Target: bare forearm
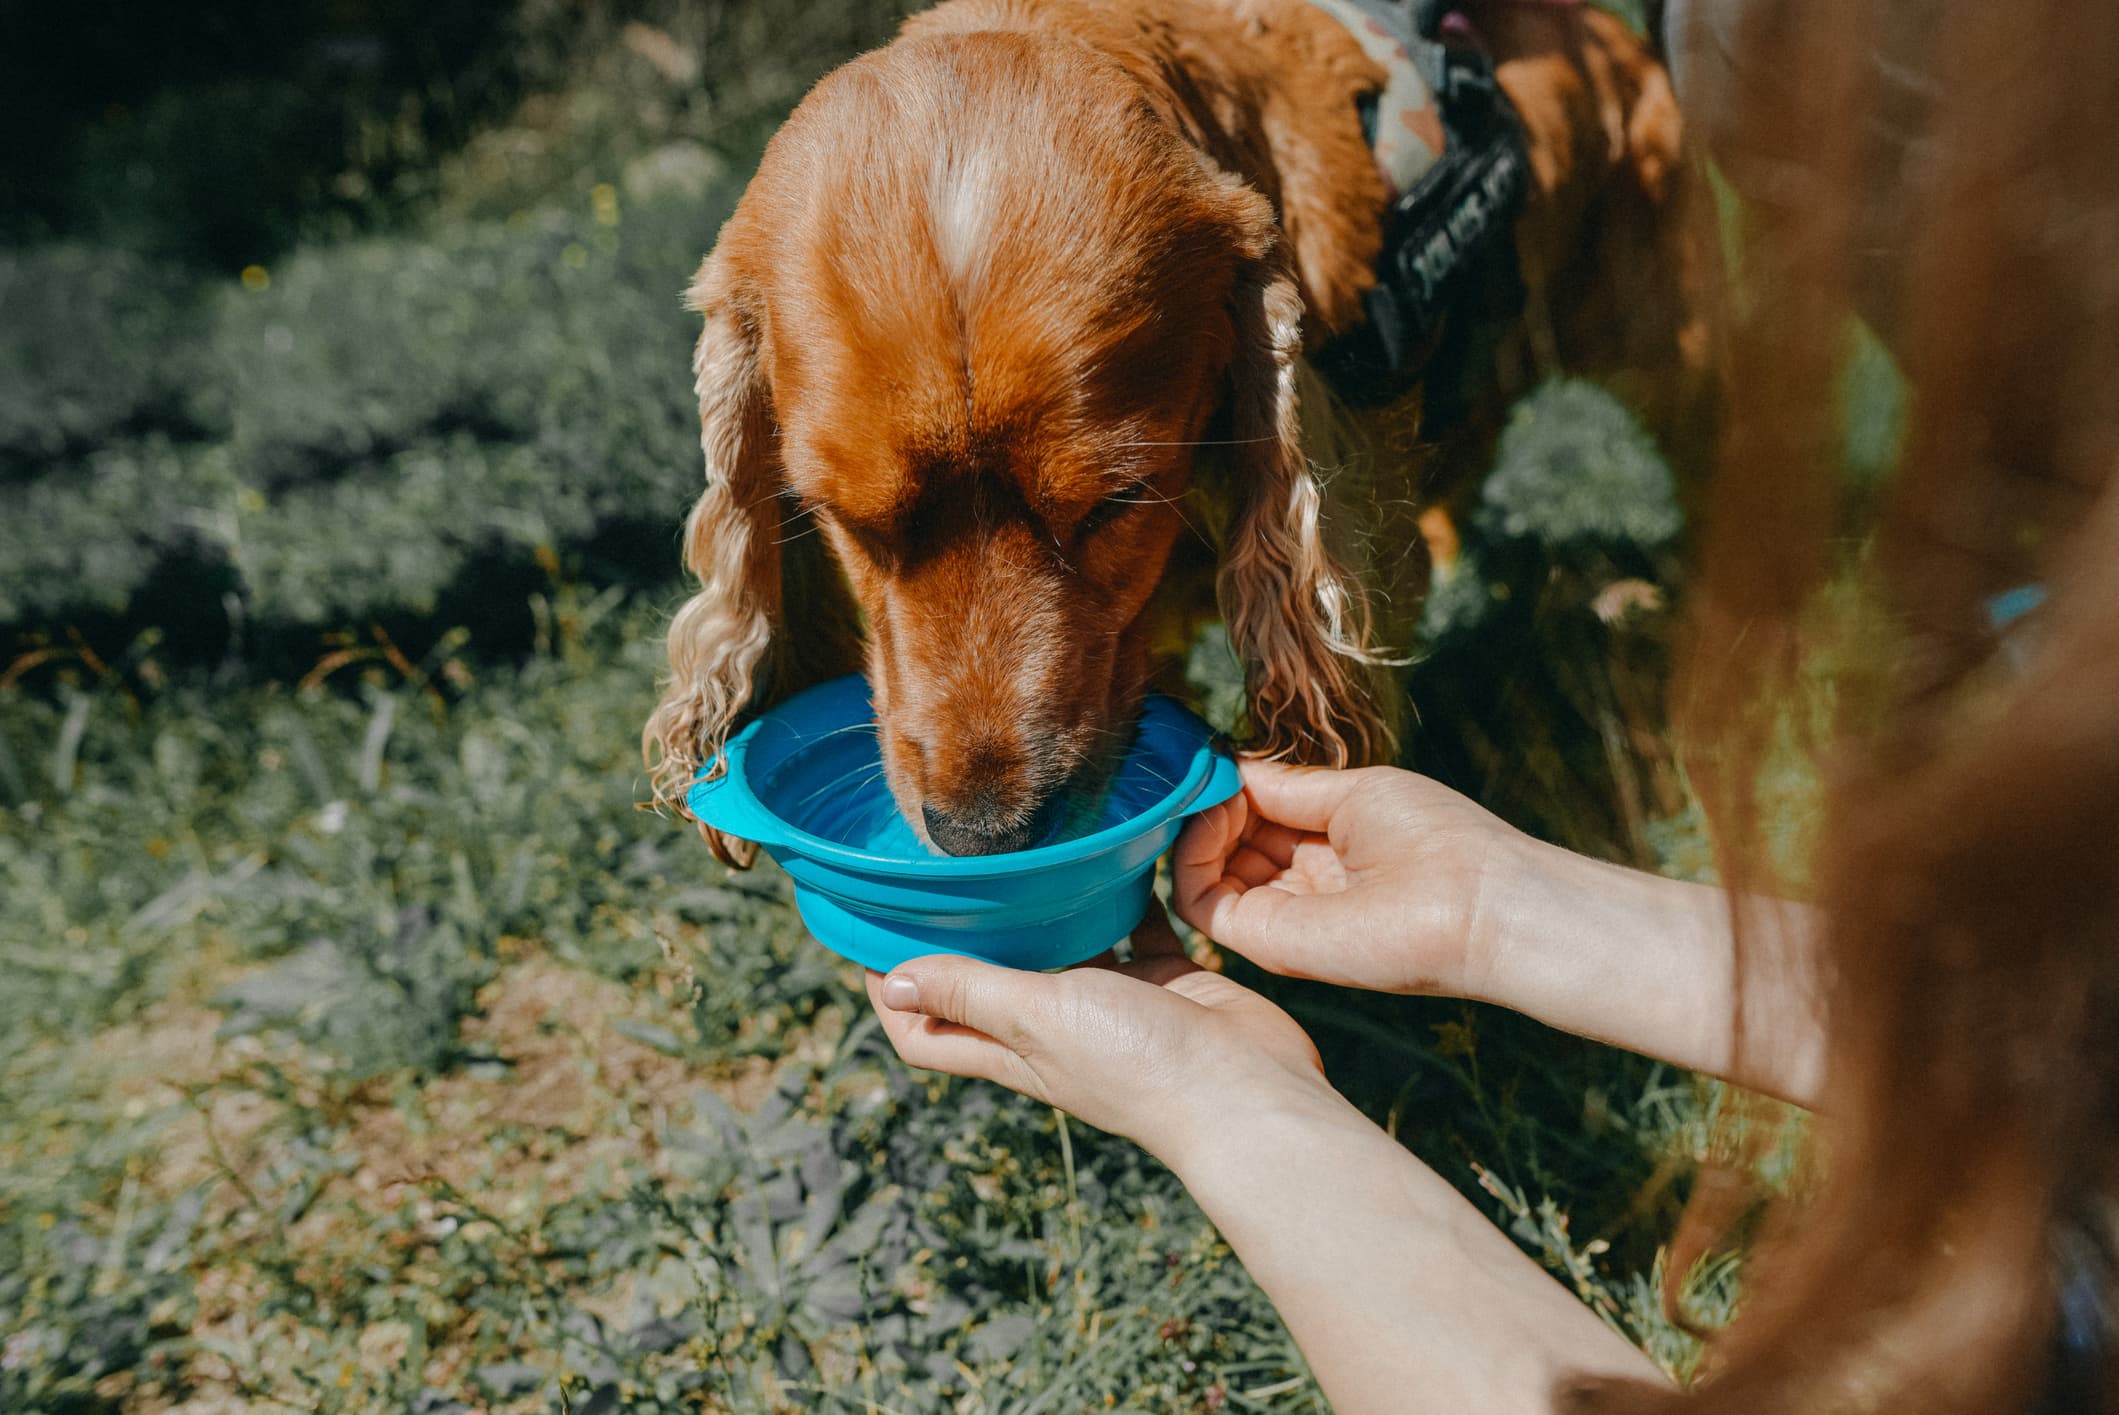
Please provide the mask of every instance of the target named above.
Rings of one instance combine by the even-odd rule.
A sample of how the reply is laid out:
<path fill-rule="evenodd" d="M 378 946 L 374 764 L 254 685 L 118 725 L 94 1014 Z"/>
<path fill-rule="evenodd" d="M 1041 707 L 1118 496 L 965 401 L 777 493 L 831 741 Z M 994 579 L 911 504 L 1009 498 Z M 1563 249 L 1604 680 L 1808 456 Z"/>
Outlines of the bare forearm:
<path fill-rule="evenodd" d="M 1740 929 L 1732 927 L 1728 892 L 1715 887 L 1671 881 L 1525 840 L 1514 857 L 1487 870 L 1477 926 L 1485 932 L 1475 954 L 1487 960 L 1480 976 L 1466 980 L 1477 997 L 1515 1008 L 1552 1025 L 1806 1105 L 1815 1103 L 1822 1078 L 1824 1047 L 1813 918 L 1802 905 L 1753 897 L 1746 900 Z"/>
<path fill-rule="evenodd" d="M 1557 1383 L 1571 1374 L 1593 1373 L 1659 1380 L 1654 1366 L 1541 1270 L 1456 1190 L 1339 1098 L 1325 1094 L 1254 1112 L 1180 1164 L 1180 1174 L 1282 1315 L 1336 1409 L 1344 1415 L 1378 1412 L 1550 1412 Z"/>

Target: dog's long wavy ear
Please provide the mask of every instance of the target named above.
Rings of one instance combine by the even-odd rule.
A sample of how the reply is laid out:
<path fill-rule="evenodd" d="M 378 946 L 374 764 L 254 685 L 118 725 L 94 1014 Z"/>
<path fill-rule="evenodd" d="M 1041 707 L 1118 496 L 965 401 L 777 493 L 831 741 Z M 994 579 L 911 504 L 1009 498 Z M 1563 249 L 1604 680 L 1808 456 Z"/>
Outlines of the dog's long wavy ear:
<path fill-rule="evenodd" d="M 785 490 L 756 322 L 740 297 L 727 261 L 718 253 L 706 259 L 686 299 L 706 320 L 693 359 L 707 483 L 683 525 L 684 560 L 699 588 L 676 612 L 667 634 L 669 673 L 660 701 L 645 726 L 642 741 L 657 804 L 683 810 L 683 795 L 703 763 L 713 761 L 742 714 L 858 664 L 857 618 L 838 572 Z M 750 865 L 756 848 L 701 826 L 717 857 L 738 868 Z M 790 605 L 800 607 L 796 633 L 785 633 Z"/>
<path fill-rule="evenodd" d="M 1231 366 L 1229 411 L 1235 446 L 1234 506 L 1218 577 L 1218 598 L 1234 650 L 1245 667 L 1254 751 L 1304 764 L 1345 766 L 1394 760 L 1396 695 L 1389 672 L 1372 641 L 1367 593 L 1326 544 L 1324 488 L 1304 452 L 1300 398 L 1303 300 L 1280 247 L 1264 252 L 1237 281 L 1232 312 L 1236 344 Z"/>

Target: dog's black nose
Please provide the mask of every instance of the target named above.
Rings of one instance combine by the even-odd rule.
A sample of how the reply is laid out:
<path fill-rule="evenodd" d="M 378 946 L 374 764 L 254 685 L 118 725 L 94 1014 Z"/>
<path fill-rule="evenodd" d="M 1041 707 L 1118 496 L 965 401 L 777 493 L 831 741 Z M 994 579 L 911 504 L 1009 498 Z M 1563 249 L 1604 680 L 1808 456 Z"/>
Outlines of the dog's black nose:
<path fill-rule="evenodd" d="M 1018 812 L 1003 812 L 993 805 L 983 802 L 966 811 L 943 811 L 931 803 L 922 805 L 922 816 L 930 840 L 950 856 L 992 855 L 1029 849 L 1044 842 L 1058 820 L 1064 793 L 1053 793 L 1025 816 Z"/>

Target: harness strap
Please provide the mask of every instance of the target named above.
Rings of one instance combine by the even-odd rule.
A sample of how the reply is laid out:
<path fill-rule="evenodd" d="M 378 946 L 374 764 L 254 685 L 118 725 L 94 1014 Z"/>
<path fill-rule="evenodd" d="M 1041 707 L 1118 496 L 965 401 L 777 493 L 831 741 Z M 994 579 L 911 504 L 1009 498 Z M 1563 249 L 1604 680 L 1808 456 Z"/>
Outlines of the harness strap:
<path fill-rule="evenodd" d="M 1391 401 L 1427 376 L 1429 414 L 1445 415 L 1478 359 L 1469 320 L 1447 318 L 1476 292 L 1498 292 L 1497 306 L 1480 312 L 1504 315 L 1521 301 L 1512 227 L 1529 189 L 1528 153 L 1519 119 L 1495 79 L 1491 62 L 1477 47 L 1438 40 L 1449 11 L 1440 0 L 1366 0 L 1370 7 L 1388 6 L 1403 71 L 1408 61 L 1430 92 L 1429 112 L 1442 140 L 1411 181 L 1393 183 L 1398 196 L 1387 213 L 1376 285 L 1364 295 L 1365 321 L 1320 349 L 1313 362 L 1346 401 L 1357 406 Z M 1368 48 L 1382 25 L 1371 10 L 1359 29 L 1342 14 L 1352 0 L 1312 0 L 1342 20 Z M 1389 113 L 1364 113 L 1364 120 L 1395 139 Z M 1417 121 L 1399 107 L 1399 126 L 1417 132 Z M 1520 3 L 1569 4 L 1575 0 L 1516 0 Z M 1371 139 L 1383 160 L 1381 136 Z"/>

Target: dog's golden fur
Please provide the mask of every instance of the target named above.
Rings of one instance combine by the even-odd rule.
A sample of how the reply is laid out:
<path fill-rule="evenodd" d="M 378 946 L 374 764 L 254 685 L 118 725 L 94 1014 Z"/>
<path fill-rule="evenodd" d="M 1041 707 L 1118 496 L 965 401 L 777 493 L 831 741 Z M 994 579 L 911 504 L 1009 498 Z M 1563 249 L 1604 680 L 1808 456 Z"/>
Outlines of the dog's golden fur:
<path fill-rule="evenodd" d="M 1321 764 L 1387 760 L 1396 726 L 1384 644 L 1400 644 L 1428 562 L 1409 520 L 1390 558 L 1415 593 L 1377 594 L 1382 577 L 1326 506 L 1369 480 L 1396 484 L 1355 498 L 1370 505 L 1415 502 L 1422 470 L 1400 457 L 1418 400 L 1360 421 L 1371 445 L 1328 453 L 1346 474 L 1321 478 L 1311 456 L 1327 401 L 1307 374 L 1302 353 L 1355 322 L 1380 248 L 1388 191 L 1361 133 L 1355 101 L 1384 77 L 1348 34 L 1309 0 L 953 0 L 908 20 L 896 42 L 827 76 L 781 129 L 690 293 L 706 322 L 695 361 L 708 485 L 686 524 L 686 560 L 701 584 L 669 630 L 670 681 L 645 734 L 660 797 L 672 800 L 746 709 L 864 666 L 875 694 L 885 771 L 907 819 L 952 851 L 1010 848 L 1027 840 L 1050 802 L 1107 768 L 1177 622 L 1216 606 L 1246 667 L 1254 750 Z M 1504 4 L 1490 15 L 1507 85 L 1529 127 L 1536 187 L 1518 242 L 1539 328 L 1519 333 L 1521 371 L 1610 342 L 1614 367 L 1652 367 L 1625 335 L 1630 316 L 1581 315 L 1560 282 L 1600 281 L 1614 203 L 1651 229 L 1678 167 L 1675 118 L 1651 56 L 1612 20 L 1580 8 L 1520 15 Z"/>

